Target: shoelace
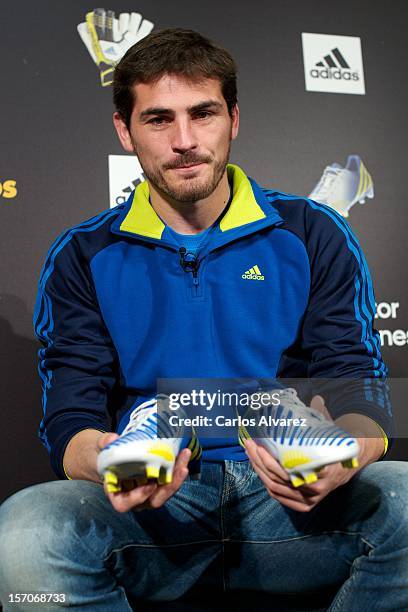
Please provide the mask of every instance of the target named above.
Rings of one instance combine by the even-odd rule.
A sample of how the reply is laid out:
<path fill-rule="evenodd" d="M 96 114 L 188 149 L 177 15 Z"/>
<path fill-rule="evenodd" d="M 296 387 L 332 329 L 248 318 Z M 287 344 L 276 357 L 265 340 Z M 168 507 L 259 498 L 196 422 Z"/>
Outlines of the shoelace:
<path fill-rule="evenodd" d="M 322 176 L 310 196 L 312 198 L 317 198 L 325 199 L 328 197 L 329 191 L 335 178 L 339 175 L 342 169 L 341 167 L 327 166 L 324 171 Z"/>
<path fill-rule="evenodd" d="M 319 411 L 305 405 L 298 396 L 295 388 L 286 388 L 282 389 L 275 389 L 267 392 L 271 395 L 278 393 L 280 398 L 280 403 L 287 409 L 292 409 L 294 413 L 294 418 L 306 418 L 308 423 L 308 427 L 305 431 L 292 425 L 287 432 L 285 426 L 282 429 L 278 428 L 278 438 L 290 437 L 294 429 L 296 432 L 295 438 L 301 438 L 310 439 L 310 442 L 315 442 L 324 443 L 324 438 L 329 439 L 331 444 L 337 440 L 339 444 L 341 439 L 346 439 L 351 438 L 349 434 L 341 429 L 333 422 L 329 420 Z M 310 422 L 311 416 L 316 423 Z M 266 427 L 266 431 L 270 428 Z"/>
<path fill-rule="evenodd" d="M 270 395 L 271 399 L 273 395 L 279 394 L 280 402 L 285 408 L 293 409 L 296 417 L 310 418 L 311 416 L 319 420 L 319 422 L 323 422 L 327 423 L 329 422 L 322 413 L 310 407 L 307 407 L 298 397 L 296 389 L 292 388 L 286 388 L 282 389 L 275 389 L 265 392 Z M 256 408 L 252 408 L 258 411 L 261 407 Z M 278 408 L 277 404 L 274 408 Z"/>
<path fill-rule="evenodd" d="M 348 436 L 348 434 L 341 429 L 333 422 L 329 420 L 319 411 L 313 408 L 306 406 L 298 397 L 296 389 L 292 388 L 286 388 L 282 389 L 277 389 L 269 391 L 270 395 L 278 393 L 280 398 L 280 404 L 284 406 L 287 410 L 293 409 L 293 418 L 305 418 L 308 426 L 307 432 L 312 428 L 313 433 L 313 437 L 320 436 L 326 432 L 330 432 L 331 436 Z M 298 436 L 302 436 L 305 430 L 299 429 Z"/>
<path fill-rule="evenodd" d="M 157 399 L 151 399 L 141 404 L 134 409 L 131 414 L 129 421 L 127 425 L 121 434 L 122 436 L 126 434 L 141 428 L 148 426 L 147 421 L 149 417 L 153 417 L 157 421 Z"/>
<path fill-rule="evenodd" d="M 136 407 L 132 412 L 128 423 L 120 436 L 136 431 L 143 432 L 152 435 L 171 438 L 174 437 L 181 437 L 182 433 L 182 426 L 171 426 L 168 420 L 169 417 L 174 414 L 170 409 L 168 405 L 168 397 L 164 395 L 158 395 L 157 398 L 150 399 Z"/>
<path fill-rule="evenodd" d="M 297 394 L 297 391 L 293 388 L 284 388 L 279 394 L 281 399 L 281 403 L 284 403 L 285 407 L 293 408 L 297 417 L 310 418 L 311 416 L 316 419 L 320 422 L 325 423 L 330 423 L 327 419 L 322 413 L 317 410 L 307 406 L 300 399 Z"/>

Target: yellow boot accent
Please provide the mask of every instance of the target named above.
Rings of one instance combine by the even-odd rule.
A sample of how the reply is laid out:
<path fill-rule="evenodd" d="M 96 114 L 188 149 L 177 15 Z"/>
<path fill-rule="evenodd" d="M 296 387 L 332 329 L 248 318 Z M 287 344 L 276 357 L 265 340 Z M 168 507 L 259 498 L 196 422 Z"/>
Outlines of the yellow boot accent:
<path fill-rule="evenodd" d="M 190 450 L 192 450 L 192 453 L 189 462 L 195 459 L 199 459 L 202 455 L 202 449 L 201 445 L 197 442 L 197 443 L 194 450 L 193 450 L 188 446 L 187 448 L 190 448 Z"/>
<path fill-rule="evenodd" d="M 253 439 L 251 437 L 246 431 L 244 432 L 240 431 L 242 432 L 239 432 L 238 439 L 240 445 L 241 445 L 246 451 L 245 440 L 249 440 Z"/>
<path fill-rule="evenodd" d="M 158 484 L 169 484 L 171 483 L 173 479 L 173 475 L 171 469 L 162 469 L 159 476 L 158 480 Z"/>
<path fill-rule="evenodd" d="M 115 484 L 107 483 L 106 486 L 108 492 L 110 493 L 114 493 L 121 492 L 122 490 L 122 488 L 120 484 L 116 485 Z"/>
<path fill-rule="evenodd" d="M 359 466 L 359 463 L 357 458 L 355 457 L 341 462 L 342 466 L 346 468 L 355 468 Z"/>
<path fill-rule="evenodd" d="M 239 433 L 243 438 L 250 439 L 251 437 L 247 430 L 245 426 L 241 425 L 238 429 Z"/>
<path fill-rule="evenodd" d="M 106 486 L 108 492 L 113 493 L 120 492 L 122 489 L 118 478 L 116 474 L 111 471 L 106 471 L 104 475 L 104 482 Z"/>
<path fill-rule="evenodd" d="M 165 478 L 165 483 L 163 484 L 171 484 L 173 480 L 173 475 L 170 471 L 166 473 Z"/>
<path fill-rule="evenodd" d="M 190 449 L 192 454 L 191 453 L 190 461 L 194 460 L 192 459 L 200 458 L 202 454 L 202 448 L 200 443 L 195 433 L 189 442 L 186 448 Z"/>
<path fill-rule="evenodd" d="M 304 484 L 306 482 L 301 478 L 291 474 L 290 477 L 292 484 L 294 487 L 298 487 Z"/>
<path fill-rule="evenodd" d="M 149 449 L 148 453 L 154 455 L 159 456 L 168 461 L 175 461 L 175 457 L 174 454 L 168 445 L 163 443 L 156 443 L 154 446 Z"/>
<path fill-rule="evenodd" d="M 110 471 L 106 471 L 104 475 L 104 479 L 105 483 L 110 484 L 117 485 L 119 482 L 119 480 L 117 476 L 114 472 Z"/>
<path fill-rule="evenodd" d="M 146 467 L 146 477 L 149 478 L 158 478 L 160 472 L 158 468 L 150 466 Z"/>
<path fill-rule="evenodd" d="M 307 484 L 311 484 L 317 481 L 318 479 L 317 475 L 313 472 L 304 477 L 305 483 Z"/>
<path fill-rule="evenodd" d="M 310 462 L 311 458 L 306 455 L 301 451 L 295 450 L 288 450 L 283 453 L 281 462 L 282 466 L 289 469 L 295 467 L 299 465 L 305 464 Z"/>
<path fill-rule="evenodd" d="M 106 487 L 108 492 L 111 493 L 116 493 L 121 491 L 122 490 L 120 486 L 116 486 L 111 484 L 107 484 Z"/>

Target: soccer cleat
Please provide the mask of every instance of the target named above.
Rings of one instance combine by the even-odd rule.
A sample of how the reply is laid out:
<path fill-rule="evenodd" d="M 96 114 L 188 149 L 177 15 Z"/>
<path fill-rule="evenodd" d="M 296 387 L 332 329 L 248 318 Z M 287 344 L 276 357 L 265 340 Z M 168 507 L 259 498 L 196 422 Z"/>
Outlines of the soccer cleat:
<path fill-rule="evenodd" d="M 352 206 L 358 202 L 361 204 L 365 203 L 366 197 L 370 198 L 374 198 L 374 188 L 372 178 L 361 159 L 358 155 L 349 155 L 345 168 L 336 162 L 326 167 L 319 181 L 309 196 L 311 199 L 329 206 L 345 217 L 349 217 L 349 211 Z"/>
<path fill-rule="evenodd" d="M 272 404 L 258 408 L 249 408 L 244 418 L 249 417 L 239 427 L 238 435 L 240 444 L 245 448 L 244 439 L 252 439 L 271 453 L 288 473 L 294 487 L 298 487 L 304 484 L 310 484 L 318 480 L 317 472 L 326 465 L 339 462 L 346 468 L 353 468 L 358 467 L 358 458 L 359 446 L 357 440 L 330 421 L 320 412 L 306 406 L 299 398 L 295 389 L 291 388 L 273 390 L 266 392 L 276 398 L 279 393 L 279 405 Z M 255 420 L 255 425 L 248 425 L 250 418 Z"/>
<path fill-rule="evenodd" d="M 161 402 L 159 411 L 157 398 L 152 398 L 133 409 L 129 417 L 129 421 L 119 437 L 102 449 L 98 455 L 97 464 L 98 473 L 104 481 L 109 492 L 118 492 L 122 490 L 121 480 L 135 480 L 138 485 L 146 484 L 149 479 L 154 479 L 159 484 L 168 484 L 172 482 L 174 464 L 177 456 L 183 448 L 188 447 L 192 452 L 188 466 L 190 474 L 193 479 L 200 479 L 200 473 L 202 449 L 193 428 L 188 428 L 184 426 L 170 426 L 169 417 L 175 415 L 165 403 Z M 180 409 L 177 416 L 180 417 Z"/>

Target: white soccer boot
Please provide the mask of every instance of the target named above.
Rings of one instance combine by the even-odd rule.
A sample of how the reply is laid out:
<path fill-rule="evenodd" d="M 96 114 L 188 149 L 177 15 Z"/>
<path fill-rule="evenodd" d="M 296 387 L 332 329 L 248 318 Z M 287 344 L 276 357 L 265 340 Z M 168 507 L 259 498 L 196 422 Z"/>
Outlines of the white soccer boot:
<path fill-rule="evenodd" d="M 202 448 L 192 426 L 188 428 L 182 425 L 172 427 L 169 422 L 169 416 L 185 416 L 178 410 L 176 415 L 168 407 L 165 403 L 160 403 L 159 411 L 157 398 L 153 398 L 136 407 L 130 414 L 128 423 L 119 437 L 100 451 L 97 460 L 97 466 L 98 472 L 106 484 L 109 492 L 117 492 L 121 490 L 121 480 L 134 479 L 138 485 L 146 484 L 149 479 L 155 479 L 160 484 L 168 484 L 172 482 L 174 464 L 177 456 L 183 448 L 188 447 L 192 452 L 188 466 L 190 474 L 193 479 L 199 479 L 200 475 Z"/>
<path fill-rule="evenodd" d="M 245 448 L 244 439 L 252 439 L 271 453 L 288 473 L 294 487 L 315 482 L 318 478 L 316 472 L 325 466 L 339 461 L 345 468 L 353 468 L 358 467 L 358 460 L 359 446 L 356 439 L 327 419 L 323 414 L 318 411 L 306 406 L 299 398 L 295 389 L 291 388 L 267 390 L 274 400 L 279 395 L 279 404 L 263 406 L 259 408 L 250 407 L 244 417 L 255 419 L 256 425 L 240 425 L 238 435 L 240 444 Z"/>
<path fill-rule="evenodd" d="M 366 198 L 374 198 L 374 189 L 373 180 L 362 160 L 358 155 L 349 155 L 345 168 L 336 162 L 326 167 L 320 179 L 309 196 L 309 198 L 329 206 L 335 210 L 343 216 L 347 218 L 350 210 L 357 202 L 364 204 Z"/>

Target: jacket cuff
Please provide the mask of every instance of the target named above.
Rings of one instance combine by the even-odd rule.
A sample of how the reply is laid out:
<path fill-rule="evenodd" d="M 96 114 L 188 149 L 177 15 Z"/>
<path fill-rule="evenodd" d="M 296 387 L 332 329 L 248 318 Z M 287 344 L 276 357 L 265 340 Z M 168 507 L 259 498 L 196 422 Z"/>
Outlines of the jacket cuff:
<path fill-rule="evenodd" d="M 389 442 L 388 437 L 380 425 L 370 417 L 366 417 L 371 419 L 370 420 L 375 423 L 382 435 L 384 443 L 384 451 L 379 460 L 383 459 L 387 452 L 389 448 Z"/>

